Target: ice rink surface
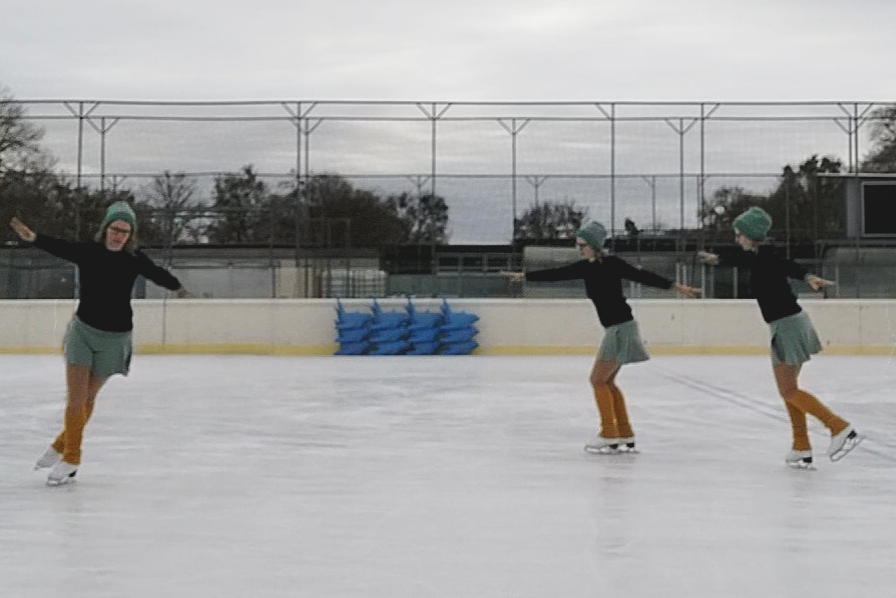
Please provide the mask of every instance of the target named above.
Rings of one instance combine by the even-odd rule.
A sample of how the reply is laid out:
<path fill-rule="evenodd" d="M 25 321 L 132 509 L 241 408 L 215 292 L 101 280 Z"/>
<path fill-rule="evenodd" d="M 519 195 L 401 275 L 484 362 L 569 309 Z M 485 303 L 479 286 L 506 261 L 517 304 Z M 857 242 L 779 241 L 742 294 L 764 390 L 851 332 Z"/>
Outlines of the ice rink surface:
<path fill-rule="evenodd" d="M 782 464 L 791 439 L 783 405 L 775 391 L 768 357 L 720 356 L 655 357 L 651 362 L 623 367 L 618 381 L 627 398 L 641 454 L 592 457 L 581 448 L 596 432 L 596 413 L 587 380 L 590 357 L 355 357 L 136 356 L 130 377 L 112 379 L 101 394 L 85 436 L 83 462 L 76 483 L 51 489 L 31 466 L 61 425 L 64 397 L 62 357 L 0 355 L 0 594 L 3 598 L 356 597 L 743 598 L 896 596 L 896 361 L 885 357 L 817 357 L 804 367 L 801 383 L 869 437 L 863 445 L 837 464 L 824 457 L 829 437 L 817 423 L 809 424 L 819 470 L 794 472 Z"/>

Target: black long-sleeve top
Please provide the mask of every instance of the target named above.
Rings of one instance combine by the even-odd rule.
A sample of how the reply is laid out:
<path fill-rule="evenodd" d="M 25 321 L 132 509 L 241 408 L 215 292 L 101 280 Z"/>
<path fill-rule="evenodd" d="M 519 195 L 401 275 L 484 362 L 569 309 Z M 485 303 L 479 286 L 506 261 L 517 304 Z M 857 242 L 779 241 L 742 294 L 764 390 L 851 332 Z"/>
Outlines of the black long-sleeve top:
<path fill-rule="evenodd" d="M 100 242 L 71 242 L 53 237 L 38 234 L 33 242 L 35 246 L 55 256 L 78 265 L 80 275 L 80 300 L 77 312 L 79 319 L 86 324 L 100 330 L 112 332 L 127 332 L 133 330 L 133 314 L 130 302 L 133 287 L 138 274 L 169 290 L 178 290 L 181 286 L 180 281 L 168 271 L 157 265 L 141 251 L 110 251 Z"/>
<path fill-rule="evenodd" d="M 593 261 L 585 259 L 557 268 L 526 272 L 526 281 L 556 281 L 580 279 L 584 280 L 586 293 L 595 306 L 600 322 L 605 328 L 632 320 L 632 312 L 622 291 L 622 280 L 626 279 L 654 287 L 668 289 L 673 286 L 673 281 L 648 271 L 636 268 L 620 258 L 613 256 L 605 256 Z"/>
<path fill-rule="evenodd" d="M 752 293 L 757 300 L 763 319 L 768 323 L 798 313 L 802 311 L 790 286 L 788 278 L 803 280 L 807 274 L 807 270 L 792 260 L 780 256 L 773 245 L 760 245 L 756 252 L 746 251 L 719 258 L 720 265 L 728 265 L 748 268 L 750 273 L 750 286 Z"/>

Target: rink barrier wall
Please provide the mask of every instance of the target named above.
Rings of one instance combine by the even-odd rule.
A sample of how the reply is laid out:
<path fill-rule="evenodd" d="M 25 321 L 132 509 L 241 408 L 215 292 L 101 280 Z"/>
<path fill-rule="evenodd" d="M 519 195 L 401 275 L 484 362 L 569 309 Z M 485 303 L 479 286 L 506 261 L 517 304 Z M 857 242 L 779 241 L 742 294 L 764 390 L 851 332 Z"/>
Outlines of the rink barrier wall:
<path fill-rule="evenodd" d="M 134 340 L 137 353 L 160 353 L 329 355 L 338 348 L 334 337 L 335 299 L 243 299 L 227 300 L 199 299 L 168 299 L 164 300 L 134 300 L 135 323 Z M 451 299 L 452 307 L 480 316 L 477 354 L 536 355 L 594 354 L 603 334 L 591 302 L 583 299 Z M 630 299 L 644 339 L 652 354 L 763 354 L 768 352 L 768 331 L 754 300 Z M 896 302 L 885 300 L 800 299 L 814 323 L 826 351 L 833 354 L 891 354 L 896 344 Z M 0 353 L 60 353 L 62 340 L 77 303 L 72 300 L 0 300 Z M 439 309 L 439 299 L 413 299 L 418 309 Z M 346 310 L 368 309 L 369 300 L 342 300 Z M 382 299 L 383 309 L 401 309 L 406 299 Z"/>

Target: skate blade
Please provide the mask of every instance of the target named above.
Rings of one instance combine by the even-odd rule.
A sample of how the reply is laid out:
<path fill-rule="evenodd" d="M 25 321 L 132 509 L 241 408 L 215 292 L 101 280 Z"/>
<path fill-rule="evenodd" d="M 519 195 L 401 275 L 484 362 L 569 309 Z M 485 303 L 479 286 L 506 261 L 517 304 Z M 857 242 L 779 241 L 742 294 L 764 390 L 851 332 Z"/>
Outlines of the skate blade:
<path fill-rule="evenodd" d="M 75 478 L 77 471 L 71 473 L 71 474 L 60 480 L 49 478 L 46 481 L 46 485 L 50 487 L 55 487 L 75 482 L 77 480 Z"/>
<path fill-rule="evenodd" d="M 73 478 L 69 477 L 62 480 L 52 480 L 48 479 L 45 484 L 49 487 L 56 487 L 64 485 L 76 483 Z"/>
<path fill-rule="evenodd" d="M 817 471 L 817 467 L 813 464 L 788 463 L 786 463 L 787 467 L 794 470 L 813 471 Z"/>
<path fill-rule="evenodd" d="M 587 446 L 582 450 L 589 454 L 602 456 L 620 454 L 619 448 L 615 449 L 607 447 L 591 447 Z"/>
<path fill-rule="evenodd" d="M 622 449 L 618 448 L 614 449 L 606 448 L 594 448 L 586 447 L 582 450 L 589 454 L 601 456 L 623 455 L 630 454 L 637 454 L 640 452 L 636 449 Z"/>
<path fill-rule="evenodd" d="M 836 452 L 829 457 L 831 461 L 836 462 L 842 459 L 864 441 L 865 437 L 857 434 L 855 438 L 848 440 L 841 449 Z"/>

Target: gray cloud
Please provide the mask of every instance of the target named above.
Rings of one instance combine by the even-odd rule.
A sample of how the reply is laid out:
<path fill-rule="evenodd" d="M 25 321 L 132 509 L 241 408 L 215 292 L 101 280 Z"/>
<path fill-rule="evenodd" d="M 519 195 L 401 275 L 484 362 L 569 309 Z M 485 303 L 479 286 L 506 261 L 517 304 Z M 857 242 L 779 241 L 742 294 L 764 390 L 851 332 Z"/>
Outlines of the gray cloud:
<path fill-rule="evenodd" d="M 260 1 L 249 4 L 228 2 L 140 2 L 20 3 L 3 0 L 4 15 L 16 15 L 0 24 L 0 77 L 20 97 L 73 97 L 119 99 L 371 99 L 512 100 L 644 100 L 889 99 L 895 88 L 882 74 L 888 65 L 890 30 L 896 7 L 884 2 L 863 2 L 861 9 L 823 0 L 712 4 L 708 0 L 604 2 L 581 0 L 558 2 L 459 1 L 451 4 L 400 0 L 372 3 L 345 0 L 311 3 Z"/>

